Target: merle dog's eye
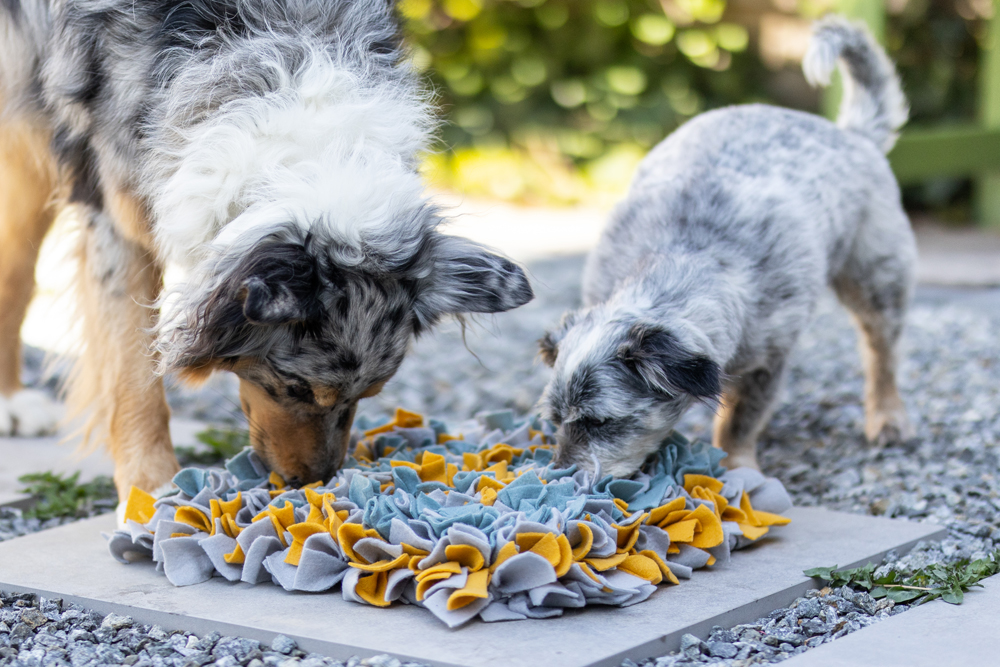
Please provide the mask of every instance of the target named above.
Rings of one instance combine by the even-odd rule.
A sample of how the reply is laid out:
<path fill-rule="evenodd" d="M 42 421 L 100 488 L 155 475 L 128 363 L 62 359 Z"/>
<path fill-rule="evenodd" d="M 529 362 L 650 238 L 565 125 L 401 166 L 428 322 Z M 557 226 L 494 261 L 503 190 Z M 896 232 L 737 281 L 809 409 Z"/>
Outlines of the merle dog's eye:
<path fill-rule="evenodd" d="M 313 402 L 313 393 L 311 388 L 305 385 L 290 385 L 286 388 L 286 392 L 289 397 L 296 400 L 304 402 Z"/>

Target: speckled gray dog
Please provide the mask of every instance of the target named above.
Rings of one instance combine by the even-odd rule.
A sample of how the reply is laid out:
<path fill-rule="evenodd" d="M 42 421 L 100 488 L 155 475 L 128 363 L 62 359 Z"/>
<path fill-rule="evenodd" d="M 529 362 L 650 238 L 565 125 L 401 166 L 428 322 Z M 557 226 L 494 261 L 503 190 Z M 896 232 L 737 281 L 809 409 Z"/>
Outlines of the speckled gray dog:
<path fill-rule="evenodd" d="M 897 390 L 895 353 L 912 287 L 916 254 L 914 237 L 900 200 L 899 189 L 885 156 L 908 112 L 893 65 L 864 29 L 832 16 L 818 23 L 803 66 L 810 83 L 826 83 L 839 60 L 847 84 L 837 126 L 814 115 L 761 105 L 734 107 L 701 114 L 665 140 L 641 164 L 626 200 L 617 207 L 585 269 L 582 309 L 565 315 L 561 325 L 541 339 L 542 356 L 555 370 L 542 399 L 543 410 L 559 427 L 559 463 L 591 467 L 599 461 L 603 471 L 625 476 L 637 469 L 694 401 L 720 401 L 713 442 L 729 453 L 728 466 L 757 466 L 755 443 L 775 403 L 788 356 L 825 286 L 830 284 L 860 326 L 866 374 L 866 436 L 882 444 L 908 437 L 911 431 Z"/>

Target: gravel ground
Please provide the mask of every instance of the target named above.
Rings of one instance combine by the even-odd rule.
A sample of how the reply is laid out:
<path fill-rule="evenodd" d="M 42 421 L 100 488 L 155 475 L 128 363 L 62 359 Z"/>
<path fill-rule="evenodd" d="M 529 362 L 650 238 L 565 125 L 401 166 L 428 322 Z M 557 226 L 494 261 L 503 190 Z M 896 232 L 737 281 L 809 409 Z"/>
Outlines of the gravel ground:
<path fill-rule="evenodd" d="M 823 301 L 796 354 L 782 404 L 761 440 L 761 461 L 765 473 L 781 478 L 798 504 L 931 522 L 949 527 L 949 537 L 941 543 L 921 545 L 902 560 L 910 565 L 981 557 L 1000 543 L 1000 413 L 1000 290 L 958 291 L 923 289 L 912 308 L 902 350 L 901 387 L 918 435 L 903 445 L 877 450 L 866 445 L 862 433 L 862 381 L 856 336 L 845 312 L 830 297 Z M 401 406 L 458 421 L 480 411 L 507 407 L 530 412 L 547 379 L 547 370 L 536 358 L 535 340 L 578 300 L 581 257 L 544 261 L 531 267 L 538 299 L 520 310 L 474 322 L 465 333 L 453 322 L 415 343 L 413 352 L 383 394 L 362 404 L 361 411 L 374 415 Z M 643 667 L 708 663 L 729 666 L 774 662 L 870 624 L 908 608 L 845 589 L 816 591 L 754 623 L 714 630 L 706 642 L 687 635 L 680 652 L 643 663 Z M 221 378 L 199 392 L 170 391 L 171 403 L 178 415 L 239 423 L 233 380 Z M 711 411 L 700 407 L 687 414 L 680 429 L 691 437 L 710 434 Z M 184 652 L 165 647 L 196 640 L 163 638 L 151 645 L 163 664 L 185 665 Z M 74 633 L 85 619 L 96 628 L 102 621 L 72 608 L 63 632 Z M 0 656 L 7 650 L 10 635 L 0 624 Z M 18 660 L 32 661 L 32 650 L 21 645 Z M 111 651 L 109 632 L 94 645 Z M 37 628 L 36 633 L 60 625 L 56 622 Z M 131 638 L 134 628 L 116 631 Z"/>
<path fill-rule="evenodd" d="M 282 635 L 277 636 L 269 646 L 252 639 L 228 637 L 213 633 L 200 637 L 187 633 L 166 631 L 162 627 L 137 624 L 130 617 L 113 614 L 105 616 L 74 604 L 63 604 L 61 600 L 40 598 L 30 595 L 5 595 L 0 592 L 0 665 L 21 665 L 28 667 L 107 665 L 198 667 L 211 664 L 220 667 L 250 666 L 313 667 L 329 666 L 350 667 L 421 667 L 386 656 L 365 659 L 353 658 L 346 663 L 316 654 L 309 654 L 299 649 L 294 641 Z"/>

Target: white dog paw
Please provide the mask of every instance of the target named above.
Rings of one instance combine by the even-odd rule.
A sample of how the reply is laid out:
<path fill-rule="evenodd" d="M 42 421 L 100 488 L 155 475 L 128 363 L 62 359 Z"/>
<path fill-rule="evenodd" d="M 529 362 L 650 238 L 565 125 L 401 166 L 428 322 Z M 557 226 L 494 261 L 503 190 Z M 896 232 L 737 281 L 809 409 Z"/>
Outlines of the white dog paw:
<path fill-rule="evenodd" d="M 116 525 L 118 530 L 127 530 L 126 513 L 127 503 L 124 501 L 120 501 L 116 507 L 115 513 L 116 517 Z"/>
<path fill-rule="evenodd" d="M 15 435 L 23 437 L 35 437 L 54 433 L 64 413 L 62 405 L 56 402 L 43 392 L 36 390 L 24 389 L 5 399 L 0 398 L 0 435 Z"/>

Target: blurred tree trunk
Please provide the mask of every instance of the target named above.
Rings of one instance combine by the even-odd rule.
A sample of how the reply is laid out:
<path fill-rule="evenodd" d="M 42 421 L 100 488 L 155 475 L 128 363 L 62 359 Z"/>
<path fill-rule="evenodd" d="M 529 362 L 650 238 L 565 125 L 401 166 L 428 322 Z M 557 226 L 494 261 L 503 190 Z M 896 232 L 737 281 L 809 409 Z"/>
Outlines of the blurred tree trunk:
<path fill-rule="evenodd" d="M 994 0 L 993 16 L 989 21 L 987 42 L 980 56 L 979 103 L 979 121 L 983 129 L 1000 131 L 1000 0 Z M 1000 229 L 1000 173 L 983 174 L 976 180 L 975 203 L 975 213 L 980 224 Z"/>

